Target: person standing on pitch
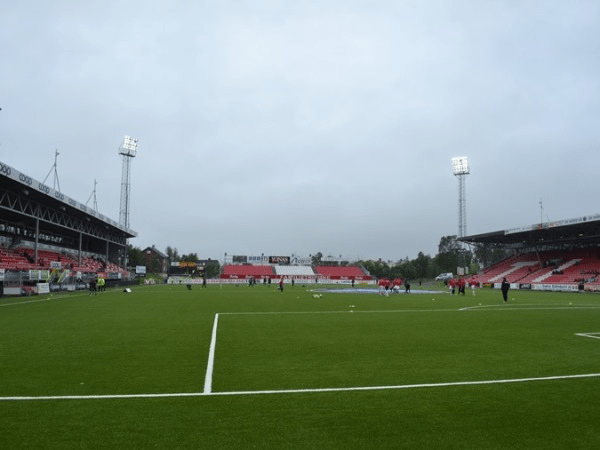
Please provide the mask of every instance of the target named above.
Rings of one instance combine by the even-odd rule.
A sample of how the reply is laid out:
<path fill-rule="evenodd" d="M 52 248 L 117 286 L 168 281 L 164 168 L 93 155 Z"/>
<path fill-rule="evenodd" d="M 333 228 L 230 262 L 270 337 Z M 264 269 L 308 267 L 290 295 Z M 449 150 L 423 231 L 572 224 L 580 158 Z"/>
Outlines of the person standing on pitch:
<path fill-rule="evenodd" d="M 453 278 L 452 278 L 446 282 L 449 288 L 451 291 L 451 295 L 453 295 L 455 294 L 455 290 L 457 285 L 457 281 Z"/>
<path fill-rule="evenodd" d="M 89 286 L 90 295 L 97 295 L 97 280 L 98 279 L 94 278 L 90 281 Z"/>
<path fill-rule="evenodd" d="M 474 277 L 472 279 L 471 277 L 470 284 L 469 282 L 471 289 L 473 297 L 474 295 L 475 297 L 475 292 L 477 285 L 477 283 Z"/>
<path fill-rule="evenodd" d="M 105 279 L 102 277 L 98 277 L 97 280 L 97 290 L 101 292 L 105 291 Z"/>
<path fill-rule="evenodd" d="M 464 276 L 460 276 L 459 280 L 457 281 L 458 291 L 459 294 L 465 295 L 466 280 L 462 277 Z"/>
<path fill-rule="evenodd" d="M 508 296 L 508 292 L 510 287 L 510 283 L 506 280 L 506 277 L 504 277 L 502 282 L 501 285 L 501 289 L 504 301 L 505 302 L 507 302 Z"/>

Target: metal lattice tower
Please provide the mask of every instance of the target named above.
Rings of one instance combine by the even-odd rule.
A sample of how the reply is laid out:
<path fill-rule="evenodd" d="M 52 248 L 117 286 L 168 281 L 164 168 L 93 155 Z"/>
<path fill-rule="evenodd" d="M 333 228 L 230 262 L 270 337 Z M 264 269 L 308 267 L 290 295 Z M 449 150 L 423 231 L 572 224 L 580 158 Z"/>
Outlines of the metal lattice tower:
<path fill-rule="evenodd" d="M 459 183 L 458 184 L 458 237 L 463 238 L 467 233 L 466 206 L 465 179 L 465 174 L 457 175 Z"/>
<path fill-rule="evenodd" d="M 122 157 L 123 162 L 122 169 L 121 194 L 119 224 L 129 229 L 130 203 L 130 196 L 131 182 L 130 178 L 131 170 L 131 161 L 136 155 L 138 144 L 138 140 L 125 135 L 124 140 L 119 149 L 119 153 Z"/>
<path fill-rule="evenodd" d="M 56 190 L 58 184 L 58 192 L 60 192 L 60 185 L 58 177 L 57 164 L 57 159 L 59 154 L 58 150 L 55 150 L 55 160 L 54 165 L 53 165 L 45 179 L 44 178 L 43 184 L 45 184 L 47 179 L 50 174 L 54 169 L 54 183 L 53 187 L 55 191 Z"/>
<path fill-rule="evenodd" d="M 465 178 L 470 172 L 467 157 L 458 157 L 452 159 L 453 171 L 459 182 L 458 191 L 458 239 L 466 236 L 467 227 L 466 212 L 466 201 Z"/>

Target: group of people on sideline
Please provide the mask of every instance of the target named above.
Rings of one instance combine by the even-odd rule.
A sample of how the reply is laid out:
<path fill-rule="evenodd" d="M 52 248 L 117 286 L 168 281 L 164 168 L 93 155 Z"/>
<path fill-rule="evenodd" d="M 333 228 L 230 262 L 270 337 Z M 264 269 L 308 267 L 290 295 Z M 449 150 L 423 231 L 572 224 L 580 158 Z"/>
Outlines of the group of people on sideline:
<path fill-rule="evenodd" d="M 478 284 L 473 276 L 468 282 L 462 275 L 458 278 L 452 278 L 447 281 L 447 285 L 450 290 L 452 295 L 456 295 L 455 294 L 458 289 L 458 294 L 465 295 L 467 283 L 470 287 L 473 295 L 475 295 L 475 289 L 477 288 Z"/>
<path fill-rule="evenodd" d="M 473 276 L 468 282 L 464 277 L 460 276 L 459 278 L 452 278 L 447 281 L 447 285 L 450 290 L 452 295 L 454 295 L 458 292 L 460 294 L 465 295 L 466 288 L 467 284 L 470 286 L 473 297 L 475 293 L 478 283 Z M 510 288 L 510 285 L 505 276 L 500 286 L 504 302 L 508 302 L 508 292 Z"/>
<path fill-rule="evenodd" d="M 401 287 L 404 286 L 405 293 L 410 293 L 410 282 L 401 278 L 394 278 L 392 281 L 387 278 L 381 278 L 378 280 L 379 292 L 380 295 L 387 295 L 390 293 L 400 293 Z"/>
<path fill-rule="evenodd" d="M 106 281 L 103 277 L 99 277 L 92 279 L 89 284 L 89 289 L 90 295 L 95 295 L 100 291 L 105 291 Z"/>

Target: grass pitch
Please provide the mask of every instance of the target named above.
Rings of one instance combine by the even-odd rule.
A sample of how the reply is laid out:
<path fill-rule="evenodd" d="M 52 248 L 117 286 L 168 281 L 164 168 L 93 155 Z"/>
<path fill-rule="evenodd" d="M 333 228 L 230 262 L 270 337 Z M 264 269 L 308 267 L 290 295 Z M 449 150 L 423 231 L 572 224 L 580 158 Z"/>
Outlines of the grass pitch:
<path fill-rule="evenodd" d="M 600 295 L 512 291 L 507 305 L 497 290 L 478 290 L 475 296 L 450 296 L 446 291 L 384 297 L 373 294 L 323 293 L 321 298 L 313 298 L 312 286 L 286 286 L 283 294 L 273 287 L 195 286 L 164 285 L 134 288 L 130 295 L 117 290 L 90 296 L 85 293 L 0 300 L 0 445 L 4 448 L 524 448 L 592 448 L 600 445 L 600 338 Z"/>

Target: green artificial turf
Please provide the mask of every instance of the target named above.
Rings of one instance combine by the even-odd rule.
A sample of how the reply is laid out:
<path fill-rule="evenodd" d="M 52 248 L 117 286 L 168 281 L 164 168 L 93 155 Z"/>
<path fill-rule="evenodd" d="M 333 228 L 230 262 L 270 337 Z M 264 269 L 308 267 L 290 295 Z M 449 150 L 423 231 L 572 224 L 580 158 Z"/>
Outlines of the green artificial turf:
<path fill-rule="evenodd" d="M 134 288 L 130 295 L 118 290 L 91 296 L 84 293 L 0 300 L 0 444 L 4 448 L 500 448 L 592 448 L 600 445 L 600 376 L 600 339 L 580 336 L 576 333 L 600 333 L 600 296 L 594 294 L 511 291 L 509 304 L 502 302 L 499 291 L 478 289 L 477 295 L 451 296 L 446 292 L 387 296 L 323 292 L 321 298 L 313 298 L 315 286 L 287 286 L 282 294 L 275 287 L 195 286 L 163 285 Z M 204 389 L 216 314 L 218 318 L 210 391 Z M 574 375 L 593 375 L 585 378 L 568 378 Z"/>

